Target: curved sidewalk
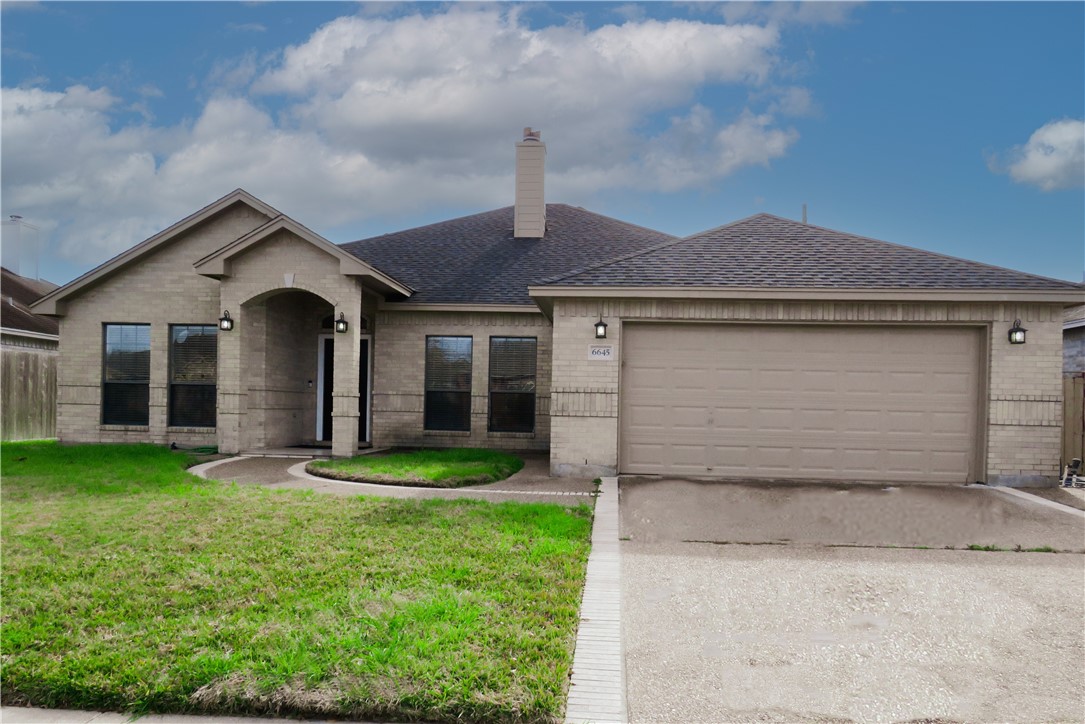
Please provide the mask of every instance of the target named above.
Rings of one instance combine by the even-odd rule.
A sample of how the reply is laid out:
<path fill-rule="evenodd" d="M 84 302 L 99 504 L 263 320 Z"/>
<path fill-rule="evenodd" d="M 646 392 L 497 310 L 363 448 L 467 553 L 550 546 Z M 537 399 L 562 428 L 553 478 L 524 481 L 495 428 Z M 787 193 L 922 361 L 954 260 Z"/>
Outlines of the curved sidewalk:
<path fill-rule="evenodd" d="M 506 480 L 488 484 L 451 489 L 371 484 L 334 480 L 311 475 L 304 470 L 309 459 L 240 456 L 194 466 L 188 471 L 205 478 L 278 489 L 300 489 L 345 496 L 361 495 L 400 498 L 439 498 L 446 499 L 469 498 L 498 502 L 506 501 L 547 503 L 571 506 L 590 503 L 596 489 L 590 480 L 579 478 L 549 478 L 548 460 L 541 456 L 526 457 L 524 468 Z"/>

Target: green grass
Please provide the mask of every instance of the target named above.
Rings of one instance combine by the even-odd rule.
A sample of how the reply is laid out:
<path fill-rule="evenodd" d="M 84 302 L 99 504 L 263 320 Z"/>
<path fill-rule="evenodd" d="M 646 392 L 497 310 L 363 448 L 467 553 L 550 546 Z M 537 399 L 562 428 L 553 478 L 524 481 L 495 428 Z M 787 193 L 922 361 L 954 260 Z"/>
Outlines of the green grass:
<path fill-rule="evenodd" d="M 451 488 L 488 483 L 502 480 L 521 470 L 524 464 L 522 459 L 507 453 L 493 450 L 458 448 L 421 450 L 359 456 L 347 459 L 313 461 L 305 467 L 312 474 L 344 480 L 390 484 Z"/>
<path fill-rule="evenodd" d="M 591 511 L 546 505 L 492 504 L 474 501 L 411 501 L 342 497 L 221 484 L 185 474 L 186 456 L 153 446 L 76 446 L 5 444 L 0 451 L 2 475 L 3 608 L 0 635 L 4 703 L 62 708 L 225 714 L 267 714 L 339 718 L 456 721 L 553 721 L 562 715 L 588 549 Z"/>

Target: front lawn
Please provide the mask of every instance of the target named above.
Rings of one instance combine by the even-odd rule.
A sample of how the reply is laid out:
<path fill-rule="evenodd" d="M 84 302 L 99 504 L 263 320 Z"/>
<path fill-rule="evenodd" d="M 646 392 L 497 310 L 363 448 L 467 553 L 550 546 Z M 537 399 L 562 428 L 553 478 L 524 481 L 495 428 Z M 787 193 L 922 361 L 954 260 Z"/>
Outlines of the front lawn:
<path fill-rule="evenodd" d="M 546 505 L 331 497 L 309 492 L 277 491 L 205 481 L 184 472 L 186 457 L 155 446 L 61 446 L 51 443 L 18 443 L 2 447 L 2 629 L 3 703 L 61 708 L 442 721 L 554 721 L 563 712 L 588 549 L 591 511 Z"/>
<path fill-rule="evenodd" d="M 429 449 L 365 455 L 344 459 L 313 461 L 306 466 L 307 471 L 314 475 L 357 482 L 449 488 L 489 483 L 505 479 L 522 469 L 525 462 L 516 456 L 496 450 L 458 448 L 454 449 Z"/>

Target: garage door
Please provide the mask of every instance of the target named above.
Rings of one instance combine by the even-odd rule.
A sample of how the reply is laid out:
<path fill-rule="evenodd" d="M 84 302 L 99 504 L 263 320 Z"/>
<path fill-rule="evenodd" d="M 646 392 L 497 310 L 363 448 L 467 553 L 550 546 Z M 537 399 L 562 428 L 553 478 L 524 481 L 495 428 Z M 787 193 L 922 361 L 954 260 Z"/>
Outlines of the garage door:
<path fill-rule="evenodd" d="M 975 481 L 982 332 L 976 328 L 679 324 L 626 323 L 623 328 L 620 409 L 620 470 L 625 473 L 757 478 L 962 483 Z"/>

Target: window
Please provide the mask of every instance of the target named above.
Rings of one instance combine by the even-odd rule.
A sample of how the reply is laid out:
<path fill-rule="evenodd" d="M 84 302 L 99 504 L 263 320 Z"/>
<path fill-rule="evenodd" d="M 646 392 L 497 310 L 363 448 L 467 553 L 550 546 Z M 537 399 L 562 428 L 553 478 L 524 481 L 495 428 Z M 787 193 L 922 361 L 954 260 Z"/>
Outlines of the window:
<path fill-rule="evenodd" d="M 170 325 L 170 338 L 169 427 L 216 427 L 217 341 L 217 325 Z"/>
<path fill-rule="evenodd" d="M 503 337 L 490 337 L 489 397 L 489 430 L 493 432 L 533 432 L 535 425 L 537 338 Z"/>
<path fill-rule="evenodd" d="M 424 430 L 470 431 L 470 424 L 472 359 L 472 337 L 426 336 Z"/>
<path fill-rule="evenodd" d="M 149 409 L 150 324 L 105 324 L 103 335 L 104 347 L 102 393 L 102 424 L 148 426 Z"/>

